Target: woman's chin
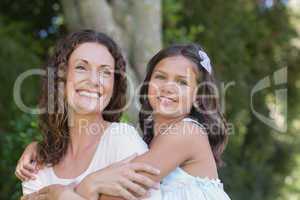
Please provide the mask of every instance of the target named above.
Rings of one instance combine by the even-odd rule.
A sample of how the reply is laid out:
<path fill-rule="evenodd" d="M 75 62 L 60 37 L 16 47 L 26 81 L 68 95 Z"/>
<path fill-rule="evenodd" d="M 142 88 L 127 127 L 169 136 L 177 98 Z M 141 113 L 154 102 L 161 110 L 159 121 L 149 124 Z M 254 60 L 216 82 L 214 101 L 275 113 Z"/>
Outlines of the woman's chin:
<path fill-rule="evenodd" d="M 99 106 L 99 104 L 94 104 L 91 103 L 87 104 L 77 104 L 73 107 L 73 111 L 74 109 L 76 113 L 81 114 L 91 114 L 100 113 L 101 111 L 101 110 Z"/>

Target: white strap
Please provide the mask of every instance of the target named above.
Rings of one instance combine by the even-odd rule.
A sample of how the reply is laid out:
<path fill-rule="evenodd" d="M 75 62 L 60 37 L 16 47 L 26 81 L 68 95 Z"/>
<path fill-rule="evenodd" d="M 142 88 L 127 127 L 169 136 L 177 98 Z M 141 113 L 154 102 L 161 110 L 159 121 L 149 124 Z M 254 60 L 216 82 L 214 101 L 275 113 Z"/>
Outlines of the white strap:
<path fill-rule="evenodd" d="M 191 122 L 196 124 L 202 128 L 200 129 L 204 129 L 205 131 L 205 128 L 202 124 L 195 120 L 191 118 L 184 118 L 183 121 L 187 122 Z"/>

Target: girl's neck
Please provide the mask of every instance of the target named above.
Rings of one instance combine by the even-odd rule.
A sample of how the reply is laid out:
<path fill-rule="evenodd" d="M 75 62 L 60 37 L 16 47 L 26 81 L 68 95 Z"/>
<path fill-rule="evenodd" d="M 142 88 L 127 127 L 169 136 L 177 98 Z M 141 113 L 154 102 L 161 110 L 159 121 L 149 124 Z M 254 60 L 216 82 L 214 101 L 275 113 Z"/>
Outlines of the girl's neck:
<path fill-rule="evenodd" d="M 108 126 L 109 122 L 105 121 L 101 113 L 80 114 L 70 111 L 69 116 L 69 120 L 68 125 L 69 123 L 70 142 L 69 149 L 71 154 L 75 155 L 87 148 L 94 145 L 99 139 L 102 135 L 107 126 Z"/>
<path fill-rule="evenodd" d="M 154 117 L 153 115 L 154 127 L 154 136 L 160 135 L 162 134 L 169 128 L 176 123 L 180 121 L 186 117 L 186 115 L 175 117 L 167 117 L 159 115 L 155 115 Z"/>

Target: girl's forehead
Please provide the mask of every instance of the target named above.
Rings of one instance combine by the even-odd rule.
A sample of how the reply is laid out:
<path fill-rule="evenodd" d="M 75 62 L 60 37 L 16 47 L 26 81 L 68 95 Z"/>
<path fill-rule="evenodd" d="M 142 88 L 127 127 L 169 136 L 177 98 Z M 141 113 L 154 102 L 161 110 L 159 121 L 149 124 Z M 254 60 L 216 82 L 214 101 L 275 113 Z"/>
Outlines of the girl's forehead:
<path fill-rule="evenodd" d="M 154 72 L 160 72 L 172 75 L 184 75 L 189 76 L 191 75 L 198 76 L 200 72 L 196 64 L 187 58 L 183 56 L 171 56 L 173 57 L 169 57 L 165 58 L 158 62 L 154 69 Z"/>

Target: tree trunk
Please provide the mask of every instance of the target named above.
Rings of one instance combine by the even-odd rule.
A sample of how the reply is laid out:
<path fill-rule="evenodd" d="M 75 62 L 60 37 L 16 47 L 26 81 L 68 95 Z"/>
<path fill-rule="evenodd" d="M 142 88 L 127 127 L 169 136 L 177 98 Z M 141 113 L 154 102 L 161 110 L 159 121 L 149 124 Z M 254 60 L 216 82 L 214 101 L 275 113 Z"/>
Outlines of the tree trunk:
<path fill-rule="evenodd" d="M 70 31 L 73 31 L 85 28 L 93 29 L 105 33 L 113 38 L 121 48 L 127 60 L 127 69 L 129 81 L 128 99 L 130 100 L 130 105 L 127 112 L 133 122 L 137 122 L 138 104 L 138 96 L 134 95 L 139 84 L 143 79 L 146 74 L 146 65 L 149 60 L 162 46 L 161 31 L 161 0 L 78 0 L 61 0 L 67 26 Z M 129 92 L 130 88 L 135 90 Z"/>

